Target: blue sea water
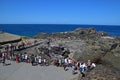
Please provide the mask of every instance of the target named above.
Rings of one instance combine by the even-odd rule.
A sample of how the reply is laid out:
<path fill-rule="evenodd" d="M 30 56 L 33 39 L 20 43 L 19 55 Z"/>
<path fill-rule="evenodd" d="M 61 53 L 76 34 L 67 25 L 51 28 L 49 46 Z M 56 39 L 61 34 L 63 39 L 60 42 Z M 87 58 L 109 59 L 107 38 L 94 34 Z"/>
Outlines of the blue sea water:
<path fill-rule="evenodd" d="M 37 34 L 41 32 L 48 33 L 63 32 L 70 31 L 80 27 L 83 28 L 90 28 L 90 27 L 94 28 L 98 31 L 102 31 L 106 32 L 111 35 L 114 36 L 120 36 L 120 26 L 103 25 L 73 25 L 69 24 L 71 25 L 67 24 L 0 24 L 0 30 L 11 33 L 23 36 L 27 36 L 31 37 L 36 35 Z"/>

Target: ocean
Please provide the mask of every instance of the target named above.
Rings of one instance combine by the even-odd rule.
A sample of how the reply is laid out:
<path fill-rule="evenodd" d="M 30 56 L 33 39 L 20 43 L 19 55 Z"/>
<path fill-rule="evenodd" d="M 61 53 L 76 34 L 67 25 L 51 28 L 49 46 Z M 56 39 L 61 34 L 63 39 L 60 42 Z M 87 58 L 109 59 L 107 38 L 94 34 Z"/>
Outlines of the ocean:
<path fill-rule="evenodd" d="M 41 32 L 48 33 L 63 32 L 70 31 L 80 27 L 83 28 L 90 28 L 90 27 L 94 28 L 98 31 L 102 31 L 106 32 L 111 35 L 114 36 L 120 36 L 120 26 L 106 25 L 75 25 L 69 24 L 71 25 L 67 24 L 0 24 L 0 30 L 11 33 L 23 36 L 27 36 L 32 37 L 36 35 Z"/>

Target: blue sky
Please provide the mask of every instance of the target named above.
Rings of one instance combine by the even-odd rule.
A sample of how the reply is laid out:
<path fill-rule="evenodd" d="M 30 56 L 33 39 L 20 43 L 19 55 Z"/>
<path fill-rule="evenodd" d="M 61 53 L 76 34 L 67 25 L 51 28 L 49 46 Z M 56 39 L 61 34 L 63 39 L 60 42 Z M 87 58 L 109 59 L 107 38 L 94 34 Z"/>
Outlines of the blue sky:
<path fill-rule="evenodd" d="M 106 25 L 120 25 L 120 0 L 0 0 L 0 24 L 89 24 Z"/>

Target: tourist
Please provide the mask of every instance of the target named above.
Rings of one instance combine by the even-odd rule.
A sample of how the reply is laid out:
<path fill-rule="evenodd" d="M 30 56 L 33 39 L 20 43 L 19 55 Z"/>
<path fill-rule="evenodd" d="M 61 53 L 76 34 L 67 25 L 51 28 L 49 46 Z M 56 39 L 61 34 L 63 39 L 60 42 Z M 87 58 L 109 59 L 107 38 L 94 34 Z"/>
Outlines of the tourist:
<path fill-rule="evenodd" d="M 71 61 L 72 64 L 75 64 L 75 60 L 73 58 Z"/>
<path fill-rule="evenodd" d="M 96 65 L 97 64 L 93 63 L 92 62 L 90 70 L 94 69 L 96 66 Z"/>
<path fill-rule="evenodd" d="M 45 65 L 44 64 L 44 60 L 45 59 L 41 58 L 41 66 Z"/>
<path fill-rule="evenodd" d="M 28 63 L 32 62 L 30 61 L 30 57 L 31 55 L 29 53 L 28 58 Z"/>
<path fill-rule="evenodd" d="M 71 67 L 72 69 L 72 73 L 74 76 L 75 72 L 75 65 L 72 65 Z"/>
<path fill-rule="evenodd" d="M 59 66 L 61 66 L 61 59 L 59 59 Z"/>
<path fill-rule="evenodd" d="M 39 57 L 38 60 L 38 64 L 41 65 L 42 61 L 41 57 Z"/>
<path fill-rule="evenodd" d="M 83 78 L 84 76 L 85 78 L 85 74 L 84 71 L 85 71 L 84 68 L 85 70 L 84 63 L 81 63 L 80 66 L 79 70 Z"/>
<path fill-rule="evenodd" d="M 17 54 L 16 55 L 16 63 L 20 62 L 19 61 L 19 58 Z"/>
<path fill-rule="evenodd" d="M 33 67 L 34 65 L 35 59 L 33 54 L 32 56 L 31 54 L 31 63 Z"/>
<path fill-rule="evenodd" d="M 37 55 L 35 55 L 34 59 L 35 57 L 35 63 L 37 63 Z"/>
<path fill-rule="evenodd" d="M 54 65 L 56 65 L 57 58 L 55 54 L 53 59 Z"/>
<path fill-rule="evenodd" d="M 46 65 L 46 58 L 43 59 L 44 65 L 45 67 Z"/>
<path fill-rule="evenodd" d="M 58 68 L 59 64 L 59 61 L 57 57 L 56 61 L 56 65 Z"/>
<path fill-rule="evenodd" d="M 65 64 L 68 65 L 68 60 L 69 59 L 65 58 Z"/>
<path fill-rule="evenodd" d="M 80 61 L 78 60 L 76 64 L 78 71 L 80 66 Z"/>
<path fill-rule="evenodd" d="M 62 64 L 61 62 L 62 66 L 65 64 L 65 59 L 63 57 L 61 60 Z"/>
<path fill-rule="evenodd" d="M 66 57 L 64 60 L 65 62 L 63 66 L 65 71 L 68 70 L 66 68 L 68 64 L 68 59 Z"/>
<path fill-rule="evenodd" d="M 25 53 L 25 61 L 27 64 L 28 60 L 28 55 L 29 54 Z"/>
<path fill-rule="evenodd" d="M 22 59 L 22 54 L 19 54 L 19 62 L 23 62 Z"/>
<path fill-rule="evenodd" d="M 2 61 L 4 67 L 5 65 L 6 57 L 4 52 L 2 55 Z"/>
<path fill-rule="evenodd" d="M 25 60 L 25 54 L 22 54 L 22 62 L 26 61 Z"/>
<path fill-rule="evenodd" d="M 90 60 L 88 60 L 87 65 L 87 70 L 90 71 L 91 65 L 92 64 Z"/>
<path fill-rule="evenodd" d="M 2 53 L 0 49 L 0 64 L 2 60 Z"/>
<path fill-rule="evenodd" d="M 66 68 L 67 66 L 64 62 L 63 66 L 65 71 L 66 71 Z"/>
<path fill-rule="evenodd" d="M 69 67 L 72 67 L 72 61 L 69 57 L 68 62 Z"/>

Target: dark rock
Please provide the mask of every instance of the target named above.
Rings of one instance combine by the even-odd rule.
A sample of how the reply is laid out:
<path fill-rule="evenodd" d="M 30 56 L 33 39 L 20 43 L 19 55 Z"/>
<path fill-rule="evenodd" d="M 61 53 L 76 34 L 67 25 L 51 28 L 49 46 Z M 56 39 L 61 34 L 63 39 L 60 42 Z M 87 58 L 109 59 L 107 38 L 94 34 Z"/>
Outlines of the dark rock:
<path fill-rule="evenodd" d="M 78 28 L 73 31 L 66 32 L 60 33 L 47 34 L 45 33 L 40 33 L 33 38 L 41 38 L 42 39 L 51 37 L 49 38 L 58 38 L 69 39 L 67 38 L 73 39 L 95 39 L 100 37 L 101 36 L 107 36 L 108 34 L 104 32 L 98 32 L 94 29 L 96 28 Z M 73 38 L 73 37 L 74 37 L 75 38 Z"/>
<path fill-rule="evenodd" d="M 85 61 L 85 62 L 90 59 L 91 61 L 96 63 L 99 64 L 106 66 L 110 66 L 110 68 L 115 70 L 115 71 L 119 70 L 120 70 L 120 41 L 120 37 L 113 37 L 109 35 L 105 32 L 99 32 L 94 29 L 96 28 L 78 28 L 73 31 L 66 32 L 60 33 L 47 34 L 43 34 L 43 33 L 36 36 L 34 37 L 37 38 L 43 38 L 41 39 L 51 38 L 59 40 L 60 38 L 63 42 L 63 40 L 71 41 L 68 43 L 64 43 L 64 45 L 70 50 L 66 51 L 65 51 L 59 47 L 58 48 L 54 47 L 52 49 L 55 54 L 59 54 L 64 56 L 67 57 L 68 57 L 68 53 L 69 55 L 71 50 L 72 51 L 74 52 L 73 58 L 76 60 Z M 94 76 L 92 75 L 87 77 L 89 78 L 85 80 L 93 80 L 93 77 L 96 80 L 108 80 L 108 78 L 112 80 L 112 78 L 116 78 L 116 76 L 117 75 L 111 72 L 109 73 L 110 70 L 109 70 L 105 68 L 105 72 L 100 70 L 101 69 L 99 66 L 98 70 L 94 71 L 94 73 L 98 75 Z M 108 70 L 108 72 L 105 76 L 105 74 Z M 118 71 L 118 74 L 120 74 L 120 72 Z M 78 41 L 78 42 L 76 41 L 77 39 Z M 104 74 L 104 75 L 102 74 L 103 72 Z M 107 77 L 107 78 L 104 77 L 108 76 Z M 114 79 L 116 80 L 118 79 Z M 100 78 L 97 78 L 98 77 Z"/>

